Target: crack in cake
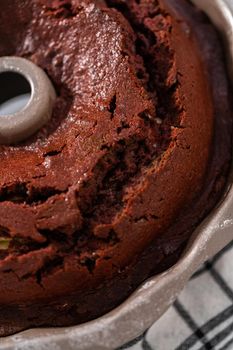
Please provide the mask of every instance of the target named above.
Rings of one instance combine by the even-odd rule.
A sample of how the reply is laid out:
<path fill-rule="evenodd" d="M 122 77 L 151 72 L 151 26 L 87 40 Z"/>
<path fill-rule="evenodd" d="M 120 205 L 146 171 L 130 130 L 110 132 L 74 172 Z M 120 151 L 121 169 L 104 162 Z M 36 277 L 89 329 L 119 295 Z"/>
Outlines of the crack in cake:
<path fill-rule="evenodd" d="M 204 15 L 186 0 L 2 0 L 0 18 L 0 56 L 14 55 L 26 58 L 43 68 L 52 81 L 57 93 L 52 120 L 36 134 L 25 142 L 12 146 L 0 146 L 0 335 L 4 336 L 30 327 L 71 325 L 90 320 L 103 314 L 118 305 L 147 278 L 166 269 L 176 262 L 195 228 L 221 198 L 226 181 L 231 159 L 231 138 L 232 118 L 228 82 L 221 45 L 215 30 Z"/>

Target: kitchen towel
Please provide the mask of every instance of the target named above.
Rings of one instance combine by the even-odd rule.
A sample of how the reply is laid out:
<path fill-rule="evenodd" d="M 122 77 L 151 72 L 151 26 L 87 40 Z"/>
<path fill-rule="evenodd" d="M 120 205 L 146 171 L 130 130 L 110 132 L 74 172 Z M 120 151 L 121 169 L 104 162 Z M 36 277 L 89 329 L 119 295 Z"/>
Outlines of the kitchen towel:
<path fill-rule="evenodd" d="M 177 300 L 161 318 L 148 330 L 142 335 L 119 349 L 138 350 L 208 350 L 212 349 L 217 350 L 233 350 L 233 241 L 212 259 L 204 264 L 193 276 Z"/>

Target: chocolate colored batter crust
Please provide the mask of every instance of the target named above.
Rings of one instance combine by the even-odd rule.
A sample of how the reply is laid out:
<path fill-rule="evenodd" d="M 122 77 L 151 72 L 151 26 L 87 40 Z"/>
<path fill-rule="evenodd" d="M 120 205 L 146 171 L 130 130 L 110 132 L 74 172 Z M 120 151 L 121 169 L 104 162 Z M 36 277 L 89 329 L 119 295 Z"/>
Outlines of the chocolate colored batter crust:
<path fill-rule="evenodd" d="M 232 122 L 228 84 L 221 47 L 216 33 L 204 15 L 184 0 L 1 0 L 0 25 L 0 56 L 17 55 L 29 59 L 45 70 L 56 88 L 57 98 L 51 122 L 25 143 L 12 146 L 0 146 L 0 335 L 4 336 L 30 327 L 71 325 L 90 320 L 112 309 L 126 298 L 141 282 L 175 263 L 194 229 L 220 199 L 225 184 L 231 158 L 231 134 Z"/>

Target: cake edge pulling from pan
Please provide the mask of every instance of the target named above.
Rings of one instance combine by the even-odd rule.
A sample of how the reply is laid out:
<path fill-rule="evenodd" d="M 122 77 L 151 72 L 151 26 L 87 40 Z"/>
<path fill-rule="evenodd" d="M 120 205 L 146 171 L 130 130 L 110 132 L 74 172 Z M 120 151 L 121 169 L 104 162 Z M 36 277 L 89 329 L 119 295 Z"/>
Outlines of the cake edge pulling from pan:
<path fill-rule="evenodd" d="M 186 249 L 178 263 L 165 272 L 161 274 L 151 278 L 140 287 L 122 304 L 109 313 L 95 320 L 82 325 L 71 327 L 29 330 L 6 338 L 2 338 L 0 344 L 0 349 L 8 350 L 19 349 L 43 349 L 48 343 L 51 350 L 68 349 L 91 349 L 112 349 L 123 344 L 139 335 L 163 314 L 176 298 L 178 294 L 183 288 L 190 277 L 203 262 L 219 251 L 228 243 L 232 240 L 233 236 L 232 230 L 233 220 L 231 214 L 233 207 L 233 188 L 229 185 L 226 195 L 222 202 L 203 222 L 195 231 Z M 222 0 L 206 0 L 203 5 L 202 0 L 193 0 L 194 4 L 202 8 L 209 16 L 215 24 L 222 32 L 228 45 L 229 59 L 232 63 L 233 57 L 233 9 L 230 1 L 224 0 L 224 5 Z M 231 71 L 231 75 L 233 79 L 233 72 Z"/>

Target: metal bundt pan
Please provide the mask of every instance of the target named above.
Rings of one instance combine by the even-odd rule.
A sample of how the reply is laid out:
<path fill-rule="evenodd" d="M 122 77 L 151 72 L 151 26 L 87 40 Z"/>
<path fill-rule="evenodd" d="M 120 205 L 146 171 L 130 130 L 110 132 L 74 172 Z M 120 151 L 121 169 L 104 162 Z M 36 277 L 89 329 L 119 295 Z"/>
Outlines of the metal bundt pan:
<path fill-rule="evenodd" d="M 94 350 L 112 350 L 131 340 L 141 334 L 155 322 L 168 308 L 174 301 L 192 275 L 200 265 L 219 251 L 233 239 L 233 187 L 229 186 L 222 202 L 196 230 L 186 250 L 178 263 L 165 272 L 148 280 L 139 288 L 122 304 L 109 313 L 93 321 L 78 326 L 59 328 L 35 329 L 30 330 L 5 338 L 0 339 L 0 349 L 9 350 L 43 350 L 47 349 L 54 350 Z M 229 71 L 233 79 L 233 0 L 192 0 L 194 4 L 204 10 L 222 33 L 225 41 L 229 60 Z"/>

